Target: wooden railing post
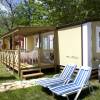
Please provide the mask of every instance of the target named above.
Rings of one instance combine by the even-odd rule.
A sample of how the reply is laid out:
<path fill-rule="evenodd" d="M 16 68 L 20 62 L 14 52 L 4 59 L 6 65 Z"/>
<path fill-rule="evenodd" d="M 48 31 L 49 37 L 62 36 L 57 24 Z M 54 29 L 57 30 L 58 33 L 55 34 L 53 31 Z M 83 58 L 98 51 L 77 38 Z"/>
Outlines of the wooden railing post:
<path fill-rule="evenodd" d="M 4 51 L 2 51 L 2 66 L 3 64 L 3 55 Z"/>
<path fill-rule="evenodd" d="M 40 67 L 40 47 L 38 50 L 38 67 Z"/>
<path fill-rule="evenodd" d="M 20 46 L 18 49 L 18 73 L 19 79 L 21 77 L 21 73 L 20 62 Z"/>
<path fill-rule="evenodd" d="M 6 53 L 6 57 L 5 62 L 6 60 L 5 64 L 7 65 L 7 50 Z"/>
<path fill-rule="evenodd" d="M 1 63 L 4 63 L 2 62 L 3 56 L 3 52 L 2 50 L 1 59 Z"/>
<path fill-rule="evenodd" d="M 4 51 L 3 53 L 3 61 L 2 61 L 4 65 Z"/>
<path fill-rule="evenodd" d="M 0 64 L 1 62 L 1 50 L 0 52 Z"/>
<path fill-rule="evenodd" d="M 2 51 L 0 51 L 0 63 L 2 63 L 2 60 L 1 62 L 2 58 Z"/>
<path fill-rule="evenodd" d="M 1 53 L 1 63 L 3 66 L 3 50 Z"/>
<path fill-rule="evenodd" d="M 14 62 L 15 58 L 14 60 L 15 51 L 12 51 L 13 55 L 13 59 L 12 57 L 13 61 L 13 75 L 14 73 Z"/>
<path fill-rule="evenodd" d="M 10 50 L 9 53 L 9 64 L 8 64 L 10 67 Z"/>
<path fill-rule="evenodd" d="M 2 52 L 1 50 L 0 57 L 0 62 L 2 65 Z"/>

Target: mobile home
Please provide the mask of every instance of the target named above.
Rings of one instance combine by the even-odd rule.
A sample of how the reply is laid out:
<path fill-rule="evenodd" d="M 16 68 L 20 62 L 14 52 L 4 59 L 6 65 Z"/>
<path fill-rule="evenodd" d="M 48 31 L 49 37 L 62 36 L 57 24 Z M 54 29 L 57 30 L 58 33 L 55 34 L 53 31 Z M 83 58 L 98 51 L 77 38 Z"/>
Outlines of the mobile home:
<path fill-rule="evenodd" d="M 56 27 L 18 27 L 12 30 L 12 31 L 5 34 L 1 37 L 3 40 L 3 49 L 17 49 L 17 46 L 20 46 L 20 49 L 28 51 L 31 51 L 34 47 L 38 48 L 39 52 L 38 62 L 38 66 L 41 66 L 41 68 L 48 68 L 52 67 L 56 68 L 57 65 L 66 66 L 66 64 L 73 64 L 73 63 L 78 65 L 78 67 L 83 66 L 81 65 L 87 66 L 91 66 L 92 68 L 97 70 L 98 67 L 100 62 L 100 21 L 87 21 L 83 23 L 78 23 L 67 25 L 61 26 L 54 28 Z"/>
<path fill-rule="evenodd" d="M 65 66 L 68 63 L 74 63 L 78 65 L 79 68 L 82 65 L 86 66 L 90 66 L 94 69 L 97 69 L 99 64 L 100 64 L 100 21 L 90 21 L 88 22 L 89 21 L 82 23 L 78 23 L 69 25 L 65 25 L 57 28 L 58 30 L 57 36 L 58 50 L 58 54 L 59 58 L 58 60 L 58 64 L 61 65 Z"/>

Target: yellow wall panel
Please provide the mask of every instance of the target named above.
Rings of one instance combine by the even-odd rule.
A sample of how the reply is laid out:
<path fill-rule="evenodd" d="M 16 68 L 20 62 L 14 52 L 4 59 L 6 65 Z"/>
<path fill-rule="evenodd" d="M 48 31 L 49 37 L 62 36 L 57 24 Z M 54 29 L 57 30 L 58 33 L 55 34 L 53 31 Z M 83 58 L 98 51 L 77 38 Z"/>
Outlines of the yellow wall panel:
<path fill-rule="evenodd" d="M 73 63 L 78 65 L 79 67 L 82 63 L 81 60 L 82 60 L 81 49 L 81 26 L 78 26 L 74 27 L 60 29 L 58 31 L 58 35 L 59 49 L 59 57 L 60 65 L 64 65 L 65 66 L 67 64 L 73 64 Z"/>
<path fill-rule="evenodd" d="M 33 35 L 29 36 L 27 36 L 26 39 L 26 49 L 29 50 L 33 50 L 34 46 Z"/>

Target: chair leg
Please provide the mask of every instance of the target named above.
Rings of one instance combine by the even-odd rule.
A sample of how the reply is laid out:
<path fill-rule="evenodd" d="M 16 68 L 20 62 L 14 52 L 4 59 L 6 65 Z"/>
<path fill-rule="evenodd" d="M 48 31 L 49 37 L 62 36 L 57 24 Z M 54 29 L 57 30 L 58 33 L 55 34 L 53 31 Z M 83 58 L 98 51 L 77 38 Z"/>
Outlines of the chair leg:
<path fill-rule="evenodd" d="M 92 84 L 91 86 L 89 82 L 89 91 L 92 95 L 93 93 L 93 96 L 94 100 L 96 100 L 94 94 L 95 96 L 94 90 Z"/>
<path fill-rule="evenodd" d="M 66 96 L 67 100 L 69 100 L 69 98 L 67 94 Z"/>
<path fill-rule="evenodd" d="M 89 88 L 89 92 L 91 93 L 92 91 L 94 95 L 94 90 L 92 84 L 91 86 L 90 81 L 88 86 Z"/>
<path fill-rule="evenodd" d="M 77 93 L 74 99 L 75 100 L 77 100 L 82 90 L 83 86 L 82 86 Z"/>
<path fill-rule="evenodd" d="M 54 97 L 54 93 L 52 92 L 53 97 Z"/>

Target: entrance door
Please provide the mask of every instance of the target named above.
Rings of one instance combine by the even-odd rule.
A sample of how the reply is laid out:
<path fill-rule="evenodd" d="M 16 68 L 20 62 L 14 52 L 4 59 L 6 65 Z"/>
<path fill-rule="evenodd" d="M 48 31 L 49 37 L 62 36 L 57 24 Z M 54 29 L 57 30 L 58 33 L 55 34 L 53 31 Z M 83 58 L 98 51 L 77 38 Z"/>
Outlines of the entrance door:
<path fill-rule="evenodd" d="M 52 32 L 48 32 L 50 33 L 45 33 L 41 34 L 41 46 L 40 44 L 41 48 L 40 53 L 41 51 L 40 55 L 41 53 L 40 61 L 41 63 L 48 64 L 53 64 L 54 62 L 54 33 Z"/>

